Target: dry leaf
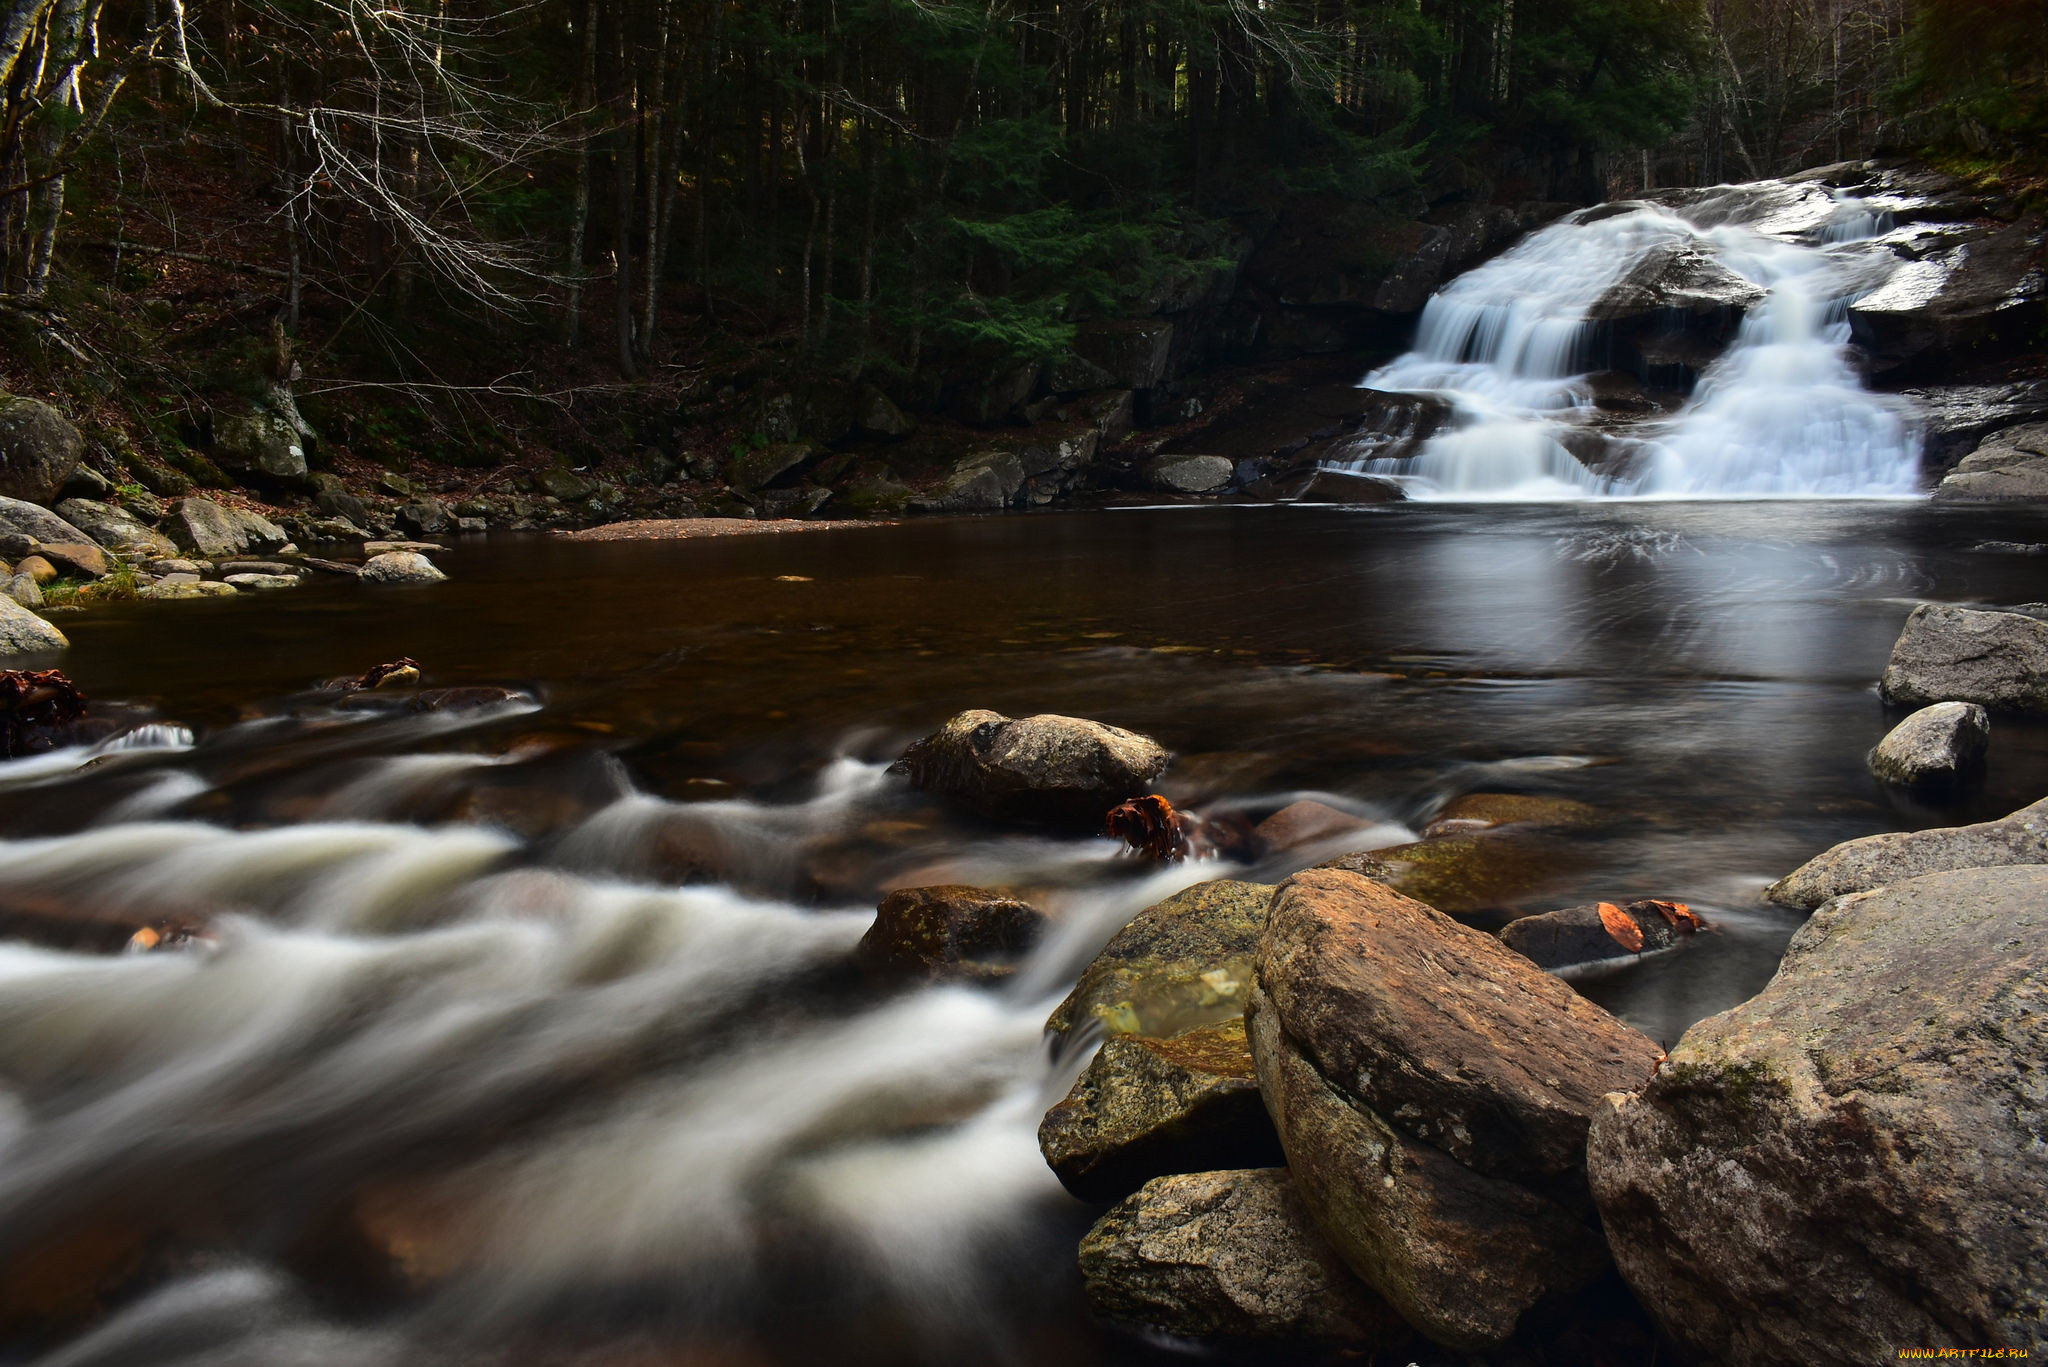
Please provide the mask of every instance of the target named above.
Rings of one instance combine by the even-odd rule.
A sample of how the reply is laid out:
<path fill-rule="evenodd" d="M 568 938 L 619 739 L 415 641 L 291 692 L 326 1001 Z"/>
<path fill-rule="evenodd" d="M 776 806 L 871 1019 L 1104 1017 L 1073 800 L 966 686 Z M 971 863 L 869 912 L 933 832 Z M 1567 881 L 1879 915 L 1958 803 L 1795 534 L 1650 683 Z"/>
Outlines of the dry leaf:
<path fill-rule="evenodd" d="M 1654 899 L 1647 899 L 1632 905 L 1651 907 L 1669 924 L 1682 932 L 1692 932 L 1703 928 L 1704 921 L 1684 903 Z"/>
<path fill-rule="evenodd" d="M 1618 905 L 1602 901 L 1597 908 L 1604 927 L 1610 936 L 1630 952 L 1641 953 L 1645 942 L 1641 929 Z"/>

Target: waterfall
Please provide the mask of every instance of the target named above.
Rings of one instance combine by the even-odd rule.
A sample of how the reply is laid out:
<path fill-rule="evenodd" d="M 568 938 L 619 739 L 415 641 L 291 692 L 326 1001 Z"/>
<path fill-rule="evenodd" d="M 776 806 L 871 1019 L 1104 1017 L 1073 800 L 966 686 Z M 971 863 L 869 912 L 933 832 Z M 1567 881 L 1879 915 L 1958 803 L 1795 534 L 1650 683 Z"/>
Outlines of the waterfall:
<path fill-rule="evenodd" d="M 1605 205 L 1570 216 L 1446 285 L 1426 304 L 1413 349 L 1363 379 L 1362 388 L 1429 396 L 1449 405 L 1449 420 L 1436 435 L 1405 456 L 1353 460 L 1345 468 L 1397 479 L 1413 499 L 1537 500 L 1596 497 L 1706 498 L 1903 496 L 1917 492 L 1920 434 L 1903 402 L 1865 390 L 1852 364 L 1848 305 L 1884 282 L 1895 259 L 1882 245 L 1891 217 L 1880 208 L 1811 185 L 1765 184 L 1672 196 L 1678 203 Z M 1665 388 L 1674 372 L 1698 374 L 1683 404 L 1642 416 L 1606 412 L 1597 399 L 1624 360 Z M 1734 334 L 1709 362 L 1714 330 L 1739 312 Z"/>

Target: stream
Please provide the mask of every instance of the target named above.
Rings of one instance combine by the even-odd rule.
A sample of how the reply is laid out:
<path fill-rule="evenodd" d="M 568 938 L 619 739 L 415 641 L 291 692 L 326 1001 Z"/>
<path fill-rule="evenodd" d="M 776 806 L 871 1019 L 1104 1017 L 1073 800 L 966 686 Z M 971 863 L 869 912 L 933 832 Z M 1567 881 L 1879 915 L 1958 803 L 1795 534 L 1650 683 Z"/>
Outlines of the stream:
<path fill-rule="evenodd" d="M 1941 811 L 1882 790 L 1863 763 L 1891 720 L 1873 684 L 1913 603 L 2040 600 L 2048 514 L 1897 501 L 1723 501 L 1147 509 L 975 519 L 708 541 L 590 543 L 495 537 L 446 555 L 447 585 L 377 593 L 336 582 L 246 601 L 137 605 L 68 618 L 65 667 L 93 698 L 144 704 L 157 722 L 120 743 L 0 765 L 0 913 L 192 924 L 209 942 L 177 953 L 103 954 L 0 941 L 0 1343 L 0 1361 L 90 1364 L 1130 1363 L 1178 1356 L 1087 1319 L 1072 1254 L 1093 1213 L 1063 1193 L 1036 1151 L 1036 1123 L 1082 1062 L 1048 1057 L 1041 1026 L 1080 969 L 1131 913 L 1196 879 L 1283 876 L 1301 861 L 1144 867 L 1105 840 L 1052 837 L 962 819 L 885 772 L 905 744 L 964 707 L 1083 715 L 1152 734 L 1178 753 L 1161 790 L 1204 813 L 1259 816 L 1311 796 L 1373 823 L 1366 845 L 1398 844 L 1465 792 L 1555 794 L 1599 809 L 1600 827 L 1565 840 L 1503 900 L 1512 912 L 1656 895 L 1690 902 L 1714 927 L 1686 949 L 1581 987 L 1662 1043 L 1763 986 L 1798 918 L 1758 900 L 1762 885 L 1842 838 L 2003 814 L 2048 789 L 2048 726 L 1998 719 L 1983 785 Z M 862 976 L 850 959 L 884 889 L 943 882 L 1029 887 L 1059 924 L 1015 978 L 997 988 L 901 987 Z M 518 697 L 451 713 L 359 712 L 307 690 L 406 654 L 438 685 L 510 685 Z"/>

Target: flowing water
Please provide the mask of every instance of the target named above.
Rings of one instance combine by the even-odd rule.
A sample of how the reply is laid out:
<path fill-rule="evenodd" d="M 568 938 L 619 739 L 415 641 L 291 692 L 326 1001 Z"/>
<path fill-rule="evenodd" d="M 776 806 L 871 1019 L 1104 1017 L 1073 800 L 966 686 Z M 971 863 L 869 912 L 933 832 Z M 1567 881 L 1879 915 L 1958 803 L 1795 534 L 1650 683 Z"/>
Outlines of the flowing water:
<path fill-rule="evenodd" d="M 1898 267 L 1885 200 L 1855 200 L 1812 185 L 1768 183 L 1677 195 L 1676 205 L 1608 205 L 1574 214 L 1448 284 L 1425 307 L 1414 349 L 1364 378 L 1369 389 L 1435 395 L 1451 404 L 1452 421 L 1414 456 L 1358 459 L 1350 468 L 1398 478 L 1414 498 L 1484 500 L 1572 497 L 1874 497 L 1912 494 L 1918 488 L 1920 441 L 1913 414 L 1901 401 L 1865 390 L 1852 364 L 1848 306 L 1882 287 Z M 1627 457 L 1620 469 L 1591 468 L 1572 453 L 1598 408 L 1592 374 L 1606 366 L 1601 305 L 1638 270 L 1662 264 L 1705 274 L 1721 286 L 1754 287 L 1735 336 L 1705 370 L 1682 409 L 1666 418 L 1630 426 L 1612 445 Z"/>
<path fill-rule="evenodd" d="M 1136 1362 L 1170 1351 L 1091 1324 L 1080 1307 L 1072 1250 L 1092 1214 L 1062 1193 L 1036 1152 L 1035 1123 L 1082 1062 L 1047 1055 L 1041 1025 L 1080 967 L 1130 913 L 1196 878 L 1283 875 L 1293 864 L 1137 866 L 1103 840 L 1052 837 L 963 821 L 884 772 L 904 743 L 963 706 L 1084 714 L 1155 734 L 1179 753 L 1164 790 L 1204 812 L 1255 816 L 1312 795 L 1372 822 L 1361 845 L 1402 841 L 1461 792 L 1549 793 L 1598 807 L 1600 828 L 1557 841 L 1500 896 L 1515 911 L 1652 895 L 1685 899 L 1715 923 L 1690 949 L 1583 987 L 1662 1041 L 1763 984 L 1797 918 L 1758 902 L 1762 884 L 1840 838 L 2011 810 L 2048 784 L 2048 734 L 2001 720 L 1985 785 L 1948 813 L 1921 809 L 1875 786 L 1862 761 L 1888 721 L 1870 686 L 1912 601 L 2038 599 L 2048 518 L 1914 504 L 1791 502 L 1324 509 L 1249 507 L 1030 516 L 708 542 L 583 544 L 499 539 L 449 556 L 450 584 L 378 594 L 321 584 L 255 601 L 141 605 L 70 619 L 69 669 L 93 697 L 152 706 L 157 724 L 122 741 L 0 768 L 0 999 L 0 1360 L 84 1364 Z M 946 881 L 1030 886 L 1060 924 L 1016 979 L 998 989 L 888 986 L 849 964 L 883 888 Z M 519 692 L 492 707 L 444 714 L 354 712 L 306 689 L 407 653 L 439 684 L 509 684 Z M 111 928 L 181 920 L 201 935 L 184 951 L 126 954 L 49 947 L 51 925 Z"/>

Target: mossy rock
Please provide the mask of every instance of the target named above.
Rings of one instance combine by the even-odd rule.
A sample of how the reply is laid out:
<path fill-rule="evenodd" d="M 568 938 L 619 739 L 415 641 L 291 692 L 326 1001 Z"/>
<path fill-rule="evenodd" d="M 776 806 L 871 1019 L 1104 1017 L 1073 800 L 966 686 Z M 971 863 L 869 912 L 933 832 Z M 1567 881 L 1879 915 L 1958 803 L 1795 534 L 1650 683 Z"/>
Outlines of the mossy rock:
<path fill-rule="evenodd" d="M 1048 1030 L 1061 1034 L 1090 1020 L 1099 1020 L 1108 1035 L 1144 1035 L 1162 1038 L 1242 1018 L 1252 967 L 1273 886 L 1225 879 L 1197 884 L 1140 912 L 1101 951 L 1048 1021 Z"/>

